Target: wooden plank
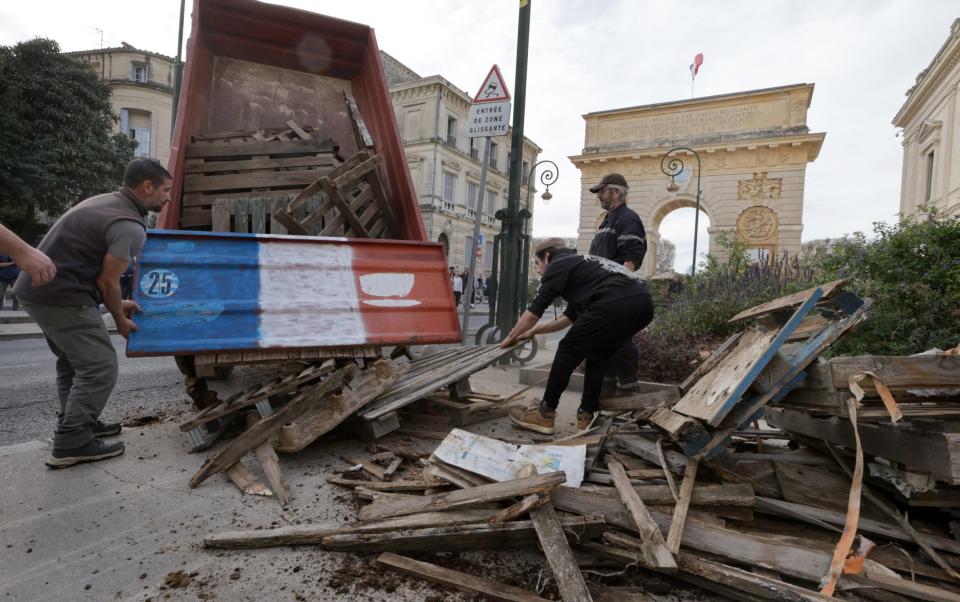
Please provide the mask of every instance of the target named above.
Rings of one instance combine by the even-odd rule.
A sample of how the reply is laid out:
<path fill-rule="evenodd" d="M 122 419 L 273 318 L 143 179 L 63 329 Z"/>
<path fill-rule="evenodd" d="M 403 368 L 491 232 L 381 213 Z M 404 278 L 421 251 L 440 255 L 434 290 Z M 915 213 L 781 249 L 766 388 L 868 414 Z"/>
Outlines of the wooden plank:
<path fill-rule="evenodd" d="M 231 531 L 210 535 L 203 539 L 204 547 L 224 549 L 247 549 L 302 545 L 316 545 L 321 543 L 324 537 L 340 534 L 363 533 L 374 533 L 412 528 L 451 526 L 484 522 L 493 511 L 485 509 L 468 509 L 456 511 L 424 513 L 362 524 L 345 526 L 341 523 L 326 525 L 298 525 L 267 529 Z"/>
<path fill-rule="evenodd" d="M 840 357 L 831 359 L 829 365 L 834 386 L 838 389 L 846 389 L 851 376 L 867 371 L 874 372 L 889 389 L 899 391 L 910 389 L 945 388 L 960 388 L 960 355 L 941 355 L 891 356 L 868 356 Z M 869 396 L 876 396 L 876 391 L 870 379 L 866 379 L 859 384 Z"/>
<path fill-rule="evenodd" d="M 478 593 L 494 600 L 513 602 L 537 602 L 546 600 L 532 592 L 465 573 L 397 555 L 386 551 L 377 558 L 378 563 L 408 575 L 421 578 L 446 587 L 469 593 Z"/>
<path fill-rule="evenodd" d="M 189 144 L 186 149 L 186 159 L 220 157 L 239 157 L 267 155 L 273 157 L 285 155 L 328 153 L 334 152 L 333 140 L 329 138 L 302 140 L 283 142 L 276 141 L 262 142 L 245 142 L 237 144 L 222 143 L 200 144 Z"/>
<path fill-rule="evenodd" d="M 670 386 L 670 388 L 656 391 L 642 393 L 626 396 L 603 398 L 599 401 L 599 410 L 620 410 L 643 409 L 651 409 L 676 402 L 680 399 L 680 391 L 678 386 Z"/>
<path fill-rule="evenodd" d="M 338 162 L 333 152 L 306 156 L 282 157 L 271 158 L 267 157 L 254 157 L 250 159 L 215 161 L 186 161 L 184 174 L 196 174 L 226 172 L 238 172 L 260 170 L 287 169 L 294 168 L 325 167 L 331 169 L 337 166 Z"/>
<path fill-rule="evenodd" d="M 454 509 L 482 503 L 529 495 L 533 493 L 548 491 L 566 480 L 565 472 L 559 471 L 515 480 L 488 484 L 467 489 L 427 496 L 420 500 L 405 500 L 401 503 L 375 502 L 361 509 L 359 517 L 363 520 L 371 520 L 416 513 L 431 510 Z"/>
<path fill-rule="evenodd" d="M 471 551 L 481 549 L 514 549 L 534 543 L 538 539 L 532 521 L 516 521 L 492 525 L 485 523 L 446 527 L 407 529 L 388 532 L 333 535 L 324 538 L 321 545 L 324 549 L 331 550 L 356 552 L 411 551 Z M 600 536 L 604 528 L 603 518 L 572 517 L 560 520 L 561 527 L 573 537 L 587 539 Z"/>
<path fill-rule="evenodd" d="M 273 492 L 262 483 L 256 476 L 242 461 L 238 461 L 227 469 L 225 473 L 232 482 L 245 494 L 253 495 L 272 496 Z"/>
<path fill-rule="evenodd" d="M 549 497 L 544 494 L 532 494 L 525 497 L 521 500 L 498 512 L 489 518 L 487 522 L 492 524 L 512 521 L 540 507 L 549 501 Z"/>
<path fill-rule="evenodd" d="M 217 232 L 230 232 L 230 208 L 229 201 L 225 200 L 218 200 L 213 203 L 211 211 L 212 231 Z"/>
<path fill-rule="evenodd" d="M 686 469 L 680 491 L 680 495 L 674 511 L 670 527 L 666 541 L 666 545 L 672 554 L 676 554 L 679 550 L 685 524 L 692 497 L 698 466 L 698 462 L 694 460 L 689 462 Z"/>
<path fill-rule="evenodd" d="M 731 322 L 759 316 L 773 312 L 801 305 L 818 289 L 822 291 L 821 299 L 828 299 L 841 289 L 846 280 L 837 280 L 790 295 L 776 299 L 771 301 L 745 310 L 737 314 L 728 321 Z"/>
<path fill-rule="evenodd" d="M 562 528 L 553 507 L 549 502 L 530 513 L 542 550 L 557 583 L 561 599 L 568 602 L 590 602 L 592 599 L 582 575 L 577 565 Z"/>
<path fill-rule="evenodd" d="M 620 433 L 610 437 L 611 444 L 619 447 L 645 461 L 657 466 L 661 465 L 655 442 L 643 436 Z M 682 475 L 685 471 L 688 459 L 683 454 L 670 450 L 664 450 L 664 458 L 667 464 L 666 468 L 674 474 Z"/>
<path fill-rule="evenodd" d="M 702 424 L 697 420 L 672 411 L 662 407 L 653 412 L 649 417 L 649 421 L 662 430 L 686 452 L 692 453 L 700 449 L 710 441 L 710 435 Z"/>
<path fill-rule="evenodd" d="M 394 481 L 375 482 L 359 480 L 347 479 L 340 477 L 327 477 L 327 481 L 331 483 L 347 487 L 365 487 L 372 490 L 389 492 L 408 491 L 421 491 L 442 485 L 440 481 L 433 479 L 398 480 Z"/>
<path fill-rule="evenodd" d="M 305 140 L 310 140 L 314 138 L 302 128 L 293 120 L 288 120 L 286 124 L 299 138 Z"/>
<path fill-rule="evenodd" d="M 818 583 L 828 569 L 832 554 L 819 545 L 806 539 L 775 534 L 745 533 L 688 519 L 681 544 L 684 548 L 728 558 L 738 563 L 760 566 L 787 575 Z M 551 491 L 551 501 L 557 509 L 580 514 L 601 513 L 609 524 L 631 532 L 636 532 L 637 527 L 622 501 L 615 498 L 561 486 Z M 665 514 L 651 511 L 651 517 L 661 528 L 668 529 L 671 518 Z"/>
<path fill-rule="evenodd" d="M 935 478 L 953 485 L 960 485 L 960 433 L 939 433 L 912 428 L 908 425 L 875 424 L 865 423 L 858 426 L 864 452 L 870 455 L 877 455 L 903 464 L 910 470 L 930 473 Z M 813 417 L 806 413 L 788 409 L 769 407 L 764 415 L 767 422 L 788 431 L 851 448 L 855 447 L 852 427 L 847 420 L 833 417 L 822 419 Z"/>
<path fill-rule="evenodd" d="M 263 471 L 271 487 L 282 507 L 286 508 L 289 502 L 290 495 L 289 488 L 284 478 L 281 470 L 279 466 L 279 459 L 271 443 L 268 441 L 257 446 L 254 450 Z M 254 413 L 248 413 L 246 419 L 248 428 L 254 427 L 259 421 L 259 417 Z"/>
<path fill-rule="evenodd" d="M 366 159 L 362 162 L 348 171 L 338 174 L 330 179 L 332 187 L 339 190 L 352 185 L 364 178 L 372 171 L 378 168 L 383 163 L 383 159 L 382 155 L 376 154 Z"/>
<path fill-rule="evenodd" d="M 184 193 L 190 193 L 223 191 L 259 188 L 278 188 L 283 187 L 306 186 L 329 173 L 330 169 L 323 167 L 322 168 L 281 171 L 253 171 L 234 174 L 206 175 L 201 174 L 187 175 L 184 179 Z"/>
<path fill-rule="evenodd" d="M 695 577 L 699 580 L 690 581 L 698 585 L 704 585 L 699 579 L 718 584 L 730 590 L 734 599 L 744 599 L 747 595 L 764 600 L 774 600 L 780 602 L 826 602 L 834 599 L 810 590 L 776 579 L 717 562 L 690 552 L 682 551 L 676 557 L 679 570 L 677 577 L 689 581 L 686 577 Z M 583 547 L 620 559 L 626 564 L 642 560 L 638 555 L 625 550 L 588 541 Z M 625 536 L 613 537 L 616 542 L 629 544 L 629 539 Z"/>
<path fill-rule="evenodd" d="M 181 209 L 180 222 L 180 227 L 186 229 L 212 225 L 212 214 L 211 209 L 207 208 L 188 207 Z"/>
<path fill-rule="evenodd" d="M 676 569 L 676 564 L 670 551 L 666 545 L 662 534 L 650 515 L 643 502 L 630 483 L 622 465 L 615 461 L 610 461 L 607 465 L 621 499 L 630 513 L 636 528 L 644 543 L 644 550 L 653 565 L 665 570 Z"/>
<path fill-rule="evenodd" d="M 373 148 L 375 143 L 363 119 L 355 100 L 350 96 L 346 96 L 346 101 L 358 139 L 358 145 L 363 148 Z"/>
<path fill-rule="evenodd" d="M 348 366 L 333 373 L 321 382 L 313 386 L 290 402 L 283 408 L 234 439 L 206 462 L 190 480 L 190 488 L 196 487 L 213 474 L 223 470 L 239 460 L 250 450 L 267 440 L 287 422 L 297 417 L 309 407 L 340 386 L 344 377 L 350 371 Z"/>
<path fill-rule="evenodd" d="M 849 575 L 844 577 L 869 587 L 875 587 L 887 591 L 905 595 L 910 597 L 928 602 L 960 602 L 960 595 L 950 591 L 892 576 L 879 574 L 870 576 L 856 575 Z"/>
<path fill-rule="evenodd" d="M 339 190 L 333 187 L 327 177 L 320 180 L 322 189 L 333 202 L 352 230 L 352 237 L 363 238 L 370 238 L 370 234 L 359 220 L 348 204 L 343 198 Z M 321 235 L 331 235 L 325 234 L 329 228 L 325 228 Z"/>
<path fill-rule="evenodd" d="M 679 385 L 682 394 L 685 394 L 689 389 L 695 383 L 705 374 L 713 370 L 736 346 L 743 333 L 743 330 L 732 335 L 715 351 L 689 375 Z"/>

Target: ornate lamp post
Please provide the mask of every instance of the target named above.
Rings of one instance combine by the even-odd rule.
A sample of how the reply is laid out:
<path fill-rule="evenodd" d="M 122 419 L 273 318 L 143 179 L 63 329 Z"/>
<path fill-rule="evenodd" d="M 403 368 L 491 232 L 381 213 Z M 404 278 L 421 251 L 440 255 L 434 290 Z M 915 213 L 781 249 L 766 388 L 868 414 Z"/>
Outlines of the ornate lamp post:
<path fill-rule="evenodd" d="M 691 272 L 691 276 L 695 273 L 697 257 L 697 242 L 701 188 L 701 164 L 699 154 L 695 151 L 687 147 L 676 147 L 666 152 L 661 159 L 661 171 L 666 175 L 671 177 L 671 181 L 666 188 L 668 192 L 677 192 L 679 188 L 675 181 L 676 177 L 682 173 L 684 169 L 684 164 L 682 158 L 678 156 L 670 156 L 674 153 L 681 151 L 685 151 L 691 154 L 696 158 L 697 164 L 697 177 L 696 206 L 694 232 L 693 247 L 693 258 Z"/>
<path fill-rule="evenodd" d="M 530 198 L 533 186 L 532 185 L 537 166 L 544 164 L 549 164 L 552 168 L 549 167 L 541 172 L 540 177 L 541 183 L 546 186 L 546 190 L 541 196 L 545 203 L 549 201 L 553 196 L 549 191 L 549 187 L 556 182 L 558 175 L 558 167 L 555 162 L 548 160 L 541 160 L 534 164 L 527 175 L 526 181 L 527 185 L 526 207 L 529 211 L 530 205 Z M 521 305 L 525 305 L 527 300 L 526 293 L 529 276 L 529 266 L 530 236 L 524 231 L 523 266 L 521 272 L 521 282 L 523 287 L 518 296 L 521 302 Z"/>

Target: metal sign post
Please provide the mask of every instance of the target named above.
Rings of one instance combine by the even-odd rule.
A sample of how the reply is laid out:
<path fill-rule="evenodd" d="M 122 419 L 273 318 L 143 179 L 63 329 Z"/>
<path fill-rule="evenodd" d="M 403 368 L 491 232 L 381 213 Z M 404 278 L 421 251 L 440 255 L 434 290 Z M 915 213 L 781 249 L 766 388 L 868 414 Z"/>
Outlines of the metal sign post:
<path fill-rule="evenodd" d="M 471 250 L 468 277 L 464 292 L 464 309 L 462 325 L 462 344 L 467 344 L 470 308 L 476 281 L 476 270 L 477 258 L 483 245 L 478 245 L 484 204 L 486 181 L 489 163 L 491 144 L 491 137 L 507 134 L 509 127 L 510 105 L 510 96 L 498 67 L 494 64 L 470 106 L 468 121 L 468 138 L 486 138 L 481 170 L 478 195 L 475 205 L 475 221 L 472 241 L 476 248 Z"/>

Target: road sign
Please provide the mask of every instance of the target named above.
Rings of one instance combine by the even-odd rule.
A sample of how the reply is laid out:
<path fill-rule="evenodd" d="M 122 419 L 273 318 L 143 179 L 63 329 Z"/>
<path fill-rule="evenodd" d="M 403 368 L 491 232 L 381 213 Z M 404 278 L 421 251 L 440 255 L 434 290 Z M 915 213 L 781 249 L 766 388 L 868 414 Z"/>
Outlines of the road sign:
<path fill-rule="evenodd" d="M 474 98 L 472 103 L 492 103 L 496 102 L 509 101 L 511 97 L 500 72 L 498 66 L 494 64 Z"/>
<path fill-rule="evenodd" d="M 482 256 L 482 248 L 480 247 L 478 247 L 475 252 L 477 258 Z"/>
<path fill-rule="evenodd" d="M 472 104 L 469 109 L 468 122 L 468 138 L 478 138 L 491 136 L 500 136 L 508 134 L 511 105 L 510 100 L 494 103 Z"/>

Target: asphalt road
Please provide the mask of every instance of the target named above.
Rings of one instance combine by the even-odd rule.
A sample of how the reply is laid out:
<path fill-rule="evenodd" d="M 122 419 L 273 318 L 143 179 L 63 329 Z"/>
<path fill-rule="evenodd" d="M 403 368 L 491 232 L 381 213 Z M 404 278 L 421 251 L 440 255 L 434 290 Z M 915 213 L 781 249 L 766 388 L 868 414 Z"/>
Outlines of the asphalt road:
<path fill-rule="evenodd" d="M 31 440 L 51 438 L 58 404 L 55 381 L 55 359 L 44 339 L 0 341 L 0 447 Z M 150 416 L 168 416 L 188 411 L 192 405 L 184 390 L 182 377 L 171 357 L 143 358 L 126 358 L 124 354 L 124 340 L 118 334 L 111 337 L 118 354 L 119 364 L 119 380 L 102 416 L 105 421 L 129 420 Z"/>

